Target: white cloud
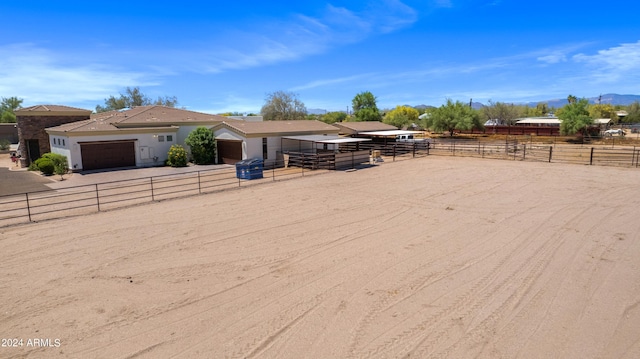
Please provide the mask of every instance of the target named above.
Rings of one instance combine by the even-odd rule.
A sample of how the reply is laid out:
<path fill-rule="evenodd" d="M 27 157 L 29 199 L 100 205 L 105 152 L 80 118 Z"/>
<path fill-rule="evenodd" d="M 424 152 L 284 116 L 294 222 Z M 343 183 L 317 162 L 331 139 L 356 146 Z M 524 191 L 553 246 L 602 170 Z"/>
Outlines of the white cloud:
<path fill-rule="evenodd" d="M 347 83 L 361 80 L 365 78 L 369 78 L 375 74 L 370 73 L 362 74 L 344 77 L 341 78 L 325 79 L 313 81 L 309 83 L 294 87 L 289 89 L 291 91 L 298 91 L 311 89 L 319 87 L 331 86 L 343 83 Z"/>
<path fill-rule="evenodd" d="M 363 11 L 357 12 L 346 8 L 328 5 L 320 15 L 296 14 L 285 21 L 260 24 L 252 24 L 251 30 L 229 33 L 218 39 L 212 49 L 198 52 L 190 52 L 186 58 L 197 58 L 191 62 L 195 65 L 195 70 L 199 69 L 206 72 L 215 73 L 227 70 L 250 68 L 264 66 L 288 61 L 292 61 L 322 53 L 333 47 L 352 44 L 379 33 L 389 33 L 410 25 L 417 20 L 417 11 L 397 0 L 387 0 Z M 220 42 L 227 42 L 226 46 L 219 45 Z M 231 43 L 223 38 L 233 39 Z"/>
<path fill-rule="evenodd" d="M 549 64 L 554 64 L 567 61 L 567 57 L 566 56 L 563 52 L 558 51 L 551 54 L 543 56 L 538 57 L 537 60 Z"/>
<path fill-rule="evenodd" d="M 31 44 L 14 44 L 0 47 L 0 53 L 5 54 L 0 59 L 0 93 L 4 96 L 15 96 L 25 99 L 25 105 L 33 103 L 79 103 L 87 101 L 95 102 L 95 98 L 104 98 L 121 91 L 125 86 L 154 85 L 149 76 L 139 72 L 123 71 L 97 63 L 80 65 L 72 63 L 66 58 L 60 58 L 50 51 L 39 48 Z"/>
<path fill-rule="evenodd" d="M 586 55 L 581 53 L 573 56 L 573 60 L 580 63 L 581 62 L 606 71 L 619 72 L 623 72 L 640 69 L 640 41 L 633 43 L 629 43 L 603 50 L 599 50 L 596 55 Z"/>

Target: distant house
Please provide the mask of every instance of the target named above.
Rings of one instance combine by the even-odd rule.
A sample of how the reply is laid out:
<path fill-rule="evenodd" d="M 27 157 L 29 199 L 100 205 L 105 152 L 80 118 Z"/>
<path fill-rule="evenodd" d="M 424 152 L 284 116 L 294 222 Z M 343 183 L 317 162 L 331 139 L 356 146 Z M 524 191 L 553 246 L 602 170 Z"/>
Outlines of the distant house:
<path fill-rule="evenodd" d="M 394 126 L 377 121 L 362 121 L 360 122 L 337 122 L 333 124 L 335 126 L 339 128 L 342 135 L 355 136 L 362 132 L 380 131 L 397 130 L 399 129 Z"/>

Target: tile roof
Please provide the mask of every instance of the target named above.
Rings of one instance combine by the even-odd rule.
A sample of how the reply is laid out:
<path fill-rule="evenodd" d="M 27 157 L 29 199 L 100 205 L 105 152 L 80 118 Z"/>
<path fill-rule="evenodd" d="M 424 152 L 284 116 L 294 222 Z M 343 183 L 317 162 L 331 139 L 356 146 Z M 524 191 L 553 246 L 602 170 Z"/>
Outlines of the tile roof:
<path fill-rule="evenodd" d="M 131 109 L 116 111 L 112 111 L 92 114 L 91 119 L 108 120 L 113 123 L 115 127 L 143 127 L 163 125 L 183 125 L 191 123 L 196 124 L 209 124 L 214 125 L 224 121 L 234 121 L 221 116 L 174 108 L 163 106 L 155 105 L 153 106 L 145 106 L 135 107 Z"/>
<path fill-rule="evenodd" d="M 23 113 L 38 112 L 78 112 L 83 114 L 87 114 L 93 112 L 90 110 L 82 109 L 73 107 L 58 105 L 37 105 L 19 109 L 14 112 L 17 114 Z"/>
<path fill-rule="evenodd" d="M 369 131 L 397 130 L 398 128 L 394 126 L 377 121 L 361 121 L 359 122 L 341 122 L 333 124 L 341 129 L 344 128 L 356 132 Z"/>
<path fill-rule="evenodd" d="M 92 132 L 115 131 L 129 129 L 158 128 L 167 128 L 173 126 L 188 125 L 188 124 L 208 126 L 213 126 L 222 122 L 222 121 L 237 122 L 236 120 L 230 120 L 222 116 L 208 114 L 162 106 L 142 106 L 131 109 L 110 111 L 99 113 L 93 113 L 88 120 L 78 121 L 49 128 L 47 130 L 66 132 Z"/>
<path fill-rule="evenodd" d="M 257 122 L 233 121 L 235 122 L 226 121 L 222 124 L 215 127 L 220 127 L 225 126 L 240 133 L 247 135 L 270 134 L 274 135 L 278 134 L 283 135 L 289 134 L 318 133 L 338 133 L 339 129 L 336 127 L 317 120 L 297 120 L 293 121 L 269 121 Z"/>

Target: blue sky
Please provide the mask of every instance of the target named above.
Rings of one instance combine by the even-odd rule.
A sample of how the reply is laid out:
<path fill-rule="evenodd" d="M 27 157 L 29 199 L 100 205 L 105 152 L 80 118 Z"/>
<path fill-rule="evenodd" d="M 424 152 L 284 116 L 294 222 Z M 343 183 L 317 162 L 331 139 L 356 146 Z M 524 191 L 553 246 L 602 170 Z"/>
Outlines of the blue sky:
<path fill-rule="evenodd" d="M 441 105 L 449 98 L 456 100 L 519 102 L 564 98 L 569 94 L 586 98 L 607 93 L 640 94 L 640 27 L 636 18 L 640 5 L 637 1 L 524 1 L 520 0 L 326 1 L 179 1 L 22 1 L 0 2 L 0 96 L 24 98 L 23 105 L 58 104 L 93 109 L 111 95 L 118 95 L 127 87 L 139 86 L 148 97 L 177 96 L 180 107 L 210 113 L 259 111 L 268 93 L 281 90 L 295 92 L 308 109 L 347 110 L 355 94 L 370 90 L 377 98 L 379 108 L 392 108 L 398 105 Z"/>

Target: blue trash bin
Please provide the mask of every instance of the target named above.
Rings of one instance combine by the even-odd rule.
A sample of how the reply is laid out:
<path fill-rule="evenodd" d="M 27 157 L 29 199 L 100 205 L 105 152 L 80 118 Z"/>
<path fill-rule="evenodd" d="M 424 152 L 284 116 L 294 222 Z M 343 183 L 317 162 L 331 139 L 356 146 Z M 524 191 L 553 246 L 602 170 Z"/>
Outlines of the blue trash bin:
<path fill-rule="evenodd" d="M 259 159 L 246 159 L 248 160 L 243 160 L 236 163 L 236 172 L 237 178 L 242 179 L 250 180 L 263 178 L 263 160 Z"/>

